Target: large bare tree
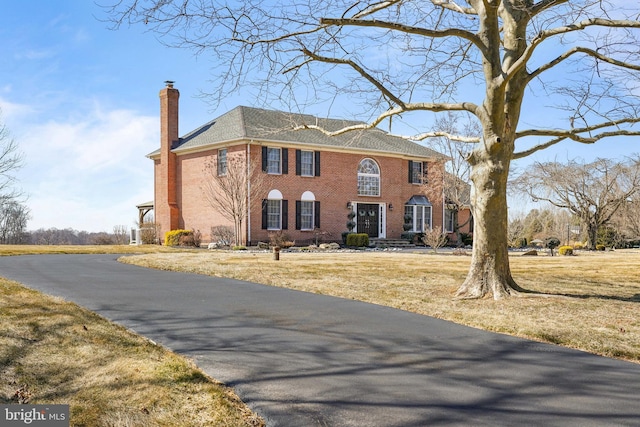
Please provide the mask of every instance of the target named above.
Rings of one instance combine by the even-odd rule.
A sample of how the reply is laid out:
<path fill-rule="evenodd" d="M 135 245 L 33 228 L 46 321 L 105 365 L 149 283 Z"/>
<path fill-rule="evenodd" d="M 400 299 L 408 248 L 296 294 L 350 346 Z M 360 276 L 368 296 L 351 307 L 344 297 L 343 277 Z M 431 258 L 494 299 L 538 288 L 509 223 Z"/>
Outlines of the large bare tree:
<path fill-rule="evenodd" d="M 214 70 L 217 86 L 209 92 L 225 97 L 230 91 L 255 83 L 266 102 L 288 99 L 292 108 L 317 103 L 323 106 L 349 106 L 351 114 L 368 123 L 325 132 L 333 135 L 355 129 L 378 126 L 395 118 L 430 124 L 425 115 L 447 111 L 469 113 L 476 117 L 482 128 L 482 138 L 468 141 L 475 144 L 468 160 L 472 168 L 472 207 L 475 221 L 473 254 L 469 273 L 457 293 L 460 298 L 501 297 L 518 294 L 519 287 L 511 276 L 507 250 L 507 183 L 511 161 L 566 140 L 588 145 L 608 136 L 640 134 L 630 126 L 639 121 L 638 75 L 640 70 L 638 3 L 624 0 L 378 0 L 371 1 L 335 0 L 219 1 L 121 0 L 109 9 L 109 15 L 116 25 L 139 23 L 165 37 L 165 42 L 216 55 L 221 66 Z M 561 110 L 550 112 L 536 104 L 536 114 L 526 118 L 531 127 L 520 125 L 526 104 L 535 105 L 537 97 Z M 419 137 L 443 136 L 428 132 Z"/>
<path fill-rule="evenodd" d="M 640 193 L 640 156 L 623 162 L 614 161 L 609 159 L 598 159 L 589 163 L 581 163 L 574 160 L 564 164 L 556 162 L 535 162 L 514 181 L 515 186 L 537 201 L 543 201 L 559 208 L 567 209 L 579 219 L 587 231 L 587 245 L 589 249 L 595 249 L 599 227 L 609 223 L 617 212 Z"/>

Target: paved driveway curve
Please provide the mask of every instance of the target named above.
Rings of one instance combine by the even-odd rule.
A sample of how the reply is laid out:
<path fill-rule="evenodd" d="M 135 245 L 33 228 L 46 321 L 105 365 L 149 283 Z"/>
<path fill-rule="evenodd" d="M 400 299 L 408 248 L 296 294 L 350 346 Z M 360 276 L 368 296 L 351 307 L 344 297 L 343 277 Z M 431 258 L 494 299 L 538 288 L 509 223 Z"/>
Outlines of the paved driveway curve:
<path fill-rule="evenodd" d="M 403 426 L 589 426 L 640 425 L 640 365 L 604 358 L 580 352 L 469 328 L 440 320 L 375 305 L 232 280 L 188 274 L 157 271 L 118 263 L 115 255 L 38 255 L 0 258 L 0 276 L 17 280 L 31 287 L 75 302 L 193 359 L 205 372 L 233 387 L 244 401 L 272 426 Z"/>

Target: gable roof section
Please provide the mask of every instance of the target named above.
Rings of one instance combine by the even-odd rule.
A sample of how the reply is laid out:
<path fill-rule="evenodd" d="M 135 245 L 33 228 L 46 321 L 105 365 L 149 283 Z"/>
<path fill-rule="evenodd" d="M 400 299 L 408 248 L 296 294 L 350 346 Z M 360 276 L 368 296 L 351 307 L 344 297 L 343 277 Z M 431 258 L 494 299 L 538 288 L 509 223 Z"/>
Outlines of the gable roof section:
<path fill-rule="evenodd" d="M 362 124 L 362 122 L 334 119 L 322 119 L 309 115 L 297 114 L 249 107 L 239 106 L 183 136 L 173 150 L 175 153 L 195 151 L 226 142 L 245 140 L 268 142 L 288 143 L 320 147 L 348 149 L 360 151 L 399 154 L 420 157 L 446 159 L 444 155 L 421 145 L 403 138 L 391 135 L 377 128 L 365 130 L 358 130 L 331 137 L 317 130 L 309 129 L 294 130 L 294 128 L 304 125 L 317 125 L 330 131 L 338 130 L 348 126 Z M 150 157 L 160 154 L 158 149 L 148 156 Z"/>

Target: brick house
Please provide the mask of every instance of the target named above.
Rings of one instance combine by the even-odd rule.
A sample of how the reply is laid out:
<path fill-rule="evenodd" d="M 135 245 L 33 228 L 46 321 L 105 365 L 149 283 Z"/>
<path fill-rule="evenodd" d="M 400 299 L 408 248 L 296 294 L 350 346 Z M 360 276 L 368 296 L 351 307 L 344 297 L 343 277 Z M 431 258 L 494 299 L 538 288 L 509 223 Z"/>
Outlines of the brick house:
<path fill-rule="evenodd" d="M 160 92 L 161 147 L 147 156 L 154 161 L 154 216 L 162 236 L 168 230 L 185 229 L 201 230 L 203 242 L 211 241 L 210 231 L 213 226 L 233 224 L 203 197 L 203 179 L 227 179 L 226 169 L 229 159 L 234 158 L 248 167 L 254 164 L 262 194 L 250 193 L 246 218 L 242 225 L 242 241 L 251 244 L 269 240 L 270 232 L 281 231 L 298 244 L 307 244 L 313 241 L 317 232 L 322 231 L 325 241 L 341 241 L 343 232 L 347 230 L 348 213 L 353 212 L 354 231 L 368 234 L 371 238 L 399 239 L 405 228 L 418 232 L 439 225 L 444 229 L 452 223 L 441 200 L 431 200 L 424 196 L 422 181 L 430 176 L 441 176 L 446 157 L 428 148 L 377 129 L 350 132 L 331 137 L 312 129 L 295 130 L 294 127 L 317 124 L 327 129 L 338 129 L 358 123 L 343 120 L 319 119 L 312 116 L 245 107 L 238 107 L 181 137 L 178 132 L 178 110 L 179 92 L 169 81 Z M 208 164 L 217 164 L 217 176 L 205 172 Z"/>

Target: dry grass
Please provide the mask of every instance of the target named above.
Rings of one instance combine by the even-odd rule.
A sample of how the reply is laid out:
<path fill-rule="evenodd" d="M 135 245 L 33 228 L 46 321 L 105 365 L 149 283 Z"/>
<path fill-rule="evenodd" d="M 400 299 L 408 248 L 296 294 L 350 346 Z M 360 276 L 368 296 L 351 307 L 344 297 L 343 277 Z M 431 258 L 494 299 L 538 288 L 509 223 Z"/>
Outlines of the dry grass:
<path fill-rule="evenodd" d="M 135 334 L 71 303 L 27 289 L 15 282 L 0 278 L 0 403 L 69 404 L 71 412 L 71 426 L 103 427 L 152 426 L 264 426 L 263 421 L 249 410 L 230 389 L 203 374 L 194 364 Z"/>
<path fill-rule="evenodd" d="M 319 253 L 281 253 L 281 261 L 274 261 L 270 253 L 234 252 L 159 253 L 122 258 L 122 261 L 155 268 L 177 270 L 233 278 L 374 303 L 432 316 L 479 328 L 558 344 L 598 354 L 640 362 L 640 320 L 637 315 L 640 301 L 640 277 L 638 273 L 640 250 L 590 253 L 585 251 L 571 257 L 524 257 L 514 254 L 511 259 L 512 273 L 520 285 L 530 290 L 546 294 L 545 298 L 527 296 L 499 301 L 491 300 L 455 300 L 451 297 L 466 275 L 470 260 L 468 256 L 399 252 Z"/>
<path fill-rule="evenodd" d="M 152 253 L 165 252 L 169 253 L 182 252 L 194 251 L 192 250 L 153 245 L 141 245 L 139 246 L 131 245 L 33 245 L 0 245 L 0 256 L 35 254 L 129 254 Z"/>

